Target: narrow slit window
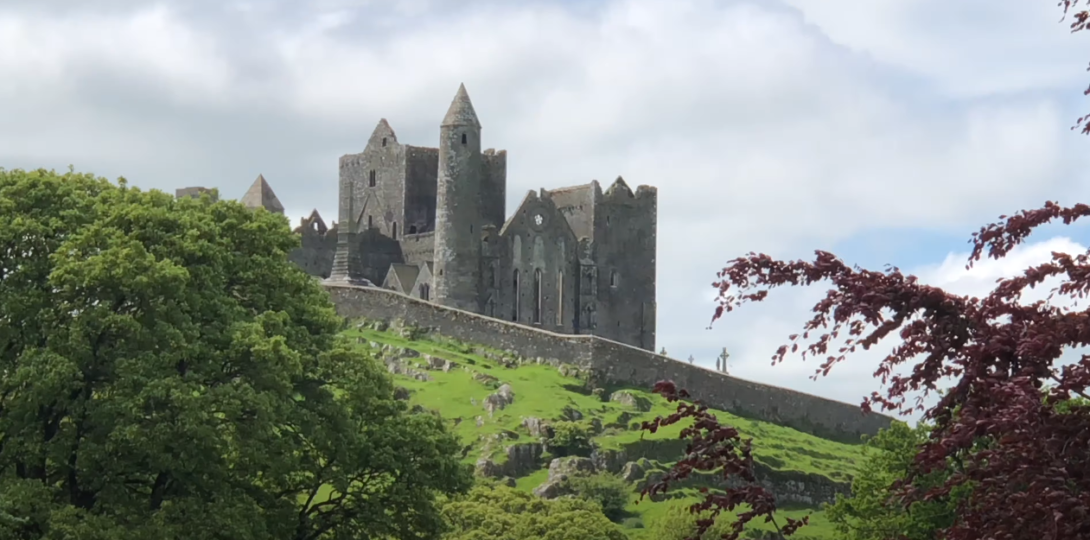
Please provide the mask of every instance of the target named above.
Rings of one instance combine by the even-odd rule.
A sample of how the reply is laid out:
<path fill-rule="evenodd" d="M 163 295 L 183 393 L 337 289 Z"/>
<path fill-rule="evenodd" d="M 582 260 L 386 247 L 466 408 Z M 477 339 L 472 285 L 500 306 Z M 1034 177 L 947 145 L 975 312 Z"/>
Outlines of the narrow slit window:
<path fill-rule="evenodd" d="M 519 270 L 515 269 L 513 272 L 513 307 L 512 320 L 517 322 L 519 318 L 520 298 L 520 287 Z"/>

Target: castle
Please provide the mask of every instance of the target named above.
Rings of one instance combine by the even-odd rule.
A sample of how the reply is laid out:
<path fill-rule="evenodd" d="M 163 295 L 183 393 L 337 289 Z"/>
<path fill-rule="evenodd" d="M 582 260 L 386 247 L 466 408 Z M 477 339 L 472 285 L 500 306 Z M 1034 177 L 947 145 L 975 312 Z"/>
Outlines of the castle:
<path fill-rule="evenodd" d="M 376 286 L 449 307 L 564 334 L 590 334 L 651 351 L 655 350 L 657 189 L 641 185 L 633 192 L 620 177 L 604 191 L 596 180 L 584 185 L 528 193 L 510 218 L 506 214 L 506 150 L 481 149 L 482 128 L 468 94 L 462 84 L 441 123 L 438 149 L 401 144 L 386 119 L 380 120 L 363 151 L 339 158 L 339 219 L 330 228 L 315 210 L 296 230 L 301 236 L 301 247 L 290 256 L 304 271 L 333 283 Z M 242 204 L 283 214 L 284 207 L 261 175 L 241 199 Z M 181 188 L 176 196 L 197 196 L 205 188 Z"/>

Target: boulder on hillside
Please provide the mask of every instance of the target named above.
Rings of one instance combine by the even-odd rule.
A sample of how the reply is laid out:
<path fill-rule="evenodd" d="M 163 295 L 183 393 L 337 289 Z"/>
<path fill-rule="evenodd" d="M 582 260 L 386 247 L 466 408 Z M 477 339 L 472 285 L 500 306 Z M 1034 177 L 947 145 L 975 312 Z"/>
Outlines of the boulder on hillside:
<path fill-rule="evenodd" d="M 614 422 L 609 423 L 604 427 L 611 428 L 617 428 L 625 430 L 629 429 L 630 422 L 639 415 L 628 411 L 623 411 L 618 416 Z"/>
<path fill-rule="evenodd" d="M 627 456 L 625 450 L 603 449 L 595 449 L 590 456 L 591 461 L 593 461 L 596 469 L 600 471 L 606 471 L 615 474 L 619 473 L 622 469 L 627 461 Z"/>
<path fill-rule="evenodd" d="M 484 407 L 490 416 L 497 410 L 501 410 L 514 401 L 514 393 L 509 384 L 504 384 L 494 393 L 486 397 L 484 401 Z"/>
<path fill-rule="evenodd" d="M 572 476 L 582 476 L 591 475 L 597 472 L 597 468 L 594 462 L 589 458 L 574 456 L 569 456 L 553 459 L 550 463 L 548 471 L 548 480 L 562 480 Z"/>
<path fill-rule="evenodd" d="M 618 391 L 611 394 L 610 401 L 616 402 L 622 405 L 633 408 L 639 411 L 644 412 L 650 411 L 652 407 L 652 403 L 649 399 L 635 395 L 627 391 Z"/>
<path fill-rule="evenodd" d="M 391 374 L 408 376 L 420 381 L 431 381 L 432 379 L 429 375 L 413 368 L 407 365 L 403 362 L 395 359 L 389 359 L 386 363 L 387 369 Z"/>
<path fill-rule="evenodd" d="M 535 417 L 524 418 L 521 425 L 526 428 L 532 437 L 544 438 L 548 438 L 552 436 L 552 429 L 542 420 Z"/>
<path fill-rule="evenodd" d="M 459 365 L 458 364 L 450 360 L 428 355 L 423 355 L 424 360 L 426 361 L 429 369 L 436 370 L 441 370 L 447 373 Z"/>
<path fill-rule="evenodd" d="M 532 490 L 533 495 L 546 499 L 555 499 L 566 493 L 561 481 L 547 481 Z"/>
<path fill-rule="evenodd" d="M 584 476 L 594 474 L 597 470 L 592 460 L 586 458 L 574 456 L 556 458 L 551 461 L 548 471 L 548 478 L 545 482 L 533 489 L 533 494 L 542 498 L 551 499 L 567 494 L 566 481 L 573 476 Z"/>
<path fill-rule="evenodd" d="M 590 374 L 589 370 L 584 369 L 570 364 L 561 364 L 558 369 L 559 373 L 563 376 L 584 379 L 588 378 Z"/>
<path fill-rule="evenodd" d="M 591 419 L 590 426 L 592 434 L 596 435 L 600 434 L 603 430 L 603 426 L 602 421 L 596 417 Z"/>
<path fill-rule="evenodd" d="M 504 464 L 504 471 L 508 476 L 515 477 L 519 477 L 538 469 L 540 460 L 544 452 L 544 447 L 541 443 L 536 442 L 532 443 L 523 443 L 511 445 L 505 448 L 505 452 L 507 460 Z"/>
<path fill-rule="evenodd" d="M 501 466 L 497 464 L 491 459 L 482 456 L 476 463 L 475 470 L 475 474 L 482 477 L 491 478 L 498 478 L 503 476 L 503 470 Z"/>
<path fill-rule="evenodd" d="M 544 446 L 540 443 L 521 443 L 507 446 L 504 450 L 506 459 L 503 463 L 497 464 L 493 459 L 482 457 L 476 462 L 476 475 L 492 478 L 511 477 L 520 477 L 539 468 L 539 462 L 544 452 Z"/>
<path fill-rule="evenodd" d="M 577 421 L 582 420 L 584 416 L 582 412 L 570 406 L 565 406 L 562 410 L 560 419 L 570 421 Z"/>
<path fill-rule="evenodd" d="M 489 385 L 498 381 L 496 377 L 483 373 L 477 373 L 473 375 L 473 379 L 482 384 Z"/>

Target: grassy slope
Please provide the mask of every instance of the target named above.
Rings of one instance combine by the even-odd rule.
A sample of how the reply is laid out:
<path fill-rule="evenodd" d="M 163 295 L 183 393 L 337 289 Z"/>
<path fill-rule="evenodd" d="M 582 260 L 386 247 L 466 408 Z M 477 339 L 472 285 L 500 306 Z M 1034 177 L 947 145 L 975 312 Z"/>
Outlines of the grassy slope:
<path fill-rule="evenodd" d="M 506 368 L 476 353 L 486 348 L 471 346 L 436 336 L 408 339 L 393 331 L 353 328 L 344 332 L 352 338 L 363 338 L 363 347 L 369 347 L 368 342 L 405 348 L 456 362 L 466 369 L 454 369 L 448 372 L 434 370 L 425 372 L 434 380 L 419 381 L 406 376 L 395 376 L 396 384 L 412 391 L 411 402 L 440 412 L 450 427 L 470 449 L 465 461 L 474 464 L 484 451 L 481 441 L 489 435 L 514 432 L 518 438 L 505 444 L 533 441 L 521 424 L 524 417 L 557 419 L 566 406 L 583 412 L 587 420 L 598 417 L 604 425 L 614 424 L 622 413 L 627 413 L 627 425 L 674 412 L 672 406 L 645 389 L 629 388 L 624 390 L 652 401 L 651 411 L 641 412 L 615 402 L 603 402 L 597 397 L 585 394 L 583 380 L 564 376 L 555 367 L 526 363 L 515 368 Z M 847 481 L 863 455 L 861 446 L 833 442 L 769 423 L 745 419 L 717 410 L 717 418 L 737 427 L 745 437 L 753 437 L 756 459 L 775 469 L 815 473 L 840 481 Z M 607 429 L 593 440 L 599 448 L 626 449 L 631 457 L 638 444 L 640 452 L 654 452 L 657 443 L 660 454 L 677 455 L 667 441 L 676 441 L 681 426 L 673 426 L 653 435 L 630 429 Z M 515 395 L 514 403 L 489 417 L 482 405 L 484 398 L 494 392 L 494 387 L 473 378 L 478 374 L 489 375 L 511 386 Z M 628 521 L 651 527 L 658 516 L 672 504 L 683 504 L 689 498 L 660 503 L 645 502 L 630 505 L 630 511 L 640 518 Z M 796 518 L 811 512 L 811 524 L 799 534 L 815 538 L 834 538 L 821 513 L 808 508 L 785 513 Z M 545 481 L 548 472 L 543 469 L 517 479 L 517 488 L 528 491 Z M 631 530 L 633 539 L 642 538 L 640 530 Z M 477 427 L 477 416 L 483 417 L 483 426 Z"/>

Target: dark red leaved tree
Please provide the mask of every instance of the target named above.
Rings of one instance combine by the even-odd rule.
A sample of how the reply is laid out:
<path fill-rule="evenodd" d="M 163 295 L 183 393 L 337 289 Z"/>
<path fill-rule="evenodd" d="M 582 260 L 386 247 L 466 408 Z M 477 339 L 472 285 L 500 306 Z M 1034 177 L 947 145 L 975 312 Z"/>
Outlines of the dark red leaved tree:
<path fill-rule="evenodd" d="M 943 496 L 958 485 L 971 485 L 971 494 L 959 509 L 955 525 L 941 534 L 945 540 L 1090 540 L 1090 406 L 1059 404 L 1076 396 L 1086 398 L 1090 384 L 1090 356 L 1084 355 L 1068 365 L 1058 365 L 1063 350 L 1090 346 L 1090 309 L 1079 309 L 1076 302 L 1090 292 L 1090 254 L 1074 256 L 1055 252 L 1050 262 L 1026 269 L 1021 276 L 1003 279 L 986 298 L 965 298 L 922 284 L 893 267 L 881 273 L 849 267 L 830 253 L 817 252 L 814 262 L 777 260 L 755 253 L 732 261 L 718 276 L 719 304 L 712 321 L 746 302 L 762 301 L 772 288 L 828 282 L 833 287 L 814 308 L 815 316 L 772 357 L 776 364 L 795 351 L 824 360 L 815 376 L 825 375 L 850 352 L 871 347 L 891 335 L 900 341 L 875 372 L 886 388 L 885 395 L 875 392 L 861 403 L 865 412 L 875 407 L 904 414 L 923 409 L 923 397 L 936 392 L 944 379 L 955 383 L 924 416 L 937 427 L 916 458 L 917 475 L 957 464 L 946 485 L 924 492 L 912 488 L 912 476 L 900 482 L 903 503 Z M 689 442 L 686 454 L 661 480 L 646 487 L 642 495 L 658 495 L 696 471 L 713 472 L 744 482 L 720 494 L 705 492 L 705 499 L 691 508 L 692 512 L 711 511 L 710 518 L 698 522 L 697 537 L 703 535 L 720 512 L 744 508 L 727 539 L 736 540 L 745 524 L 760 517 L 774 524 L 784 537 L 806 523 L 788 519 L 782 526 L 774 519 L 775 499 L 755 482 L 750 444 L 732 427 L 720 424 L 701 404 L 679 401 L 688 395 L 668 380 L 657 384 L 654 391 L 679 404 L 676 414 L 643 424 L 649 432 L 690 418 L 694 424 L 680 435 Z M 973 234 L 969 267 L 984 256 L 1001 259 L 1039 227 L 1056 219 L 1068 224 L 1090 215 L 1090 205 L 1063 207 L 1050 201 L 1043 208 L 1005 217 Z M 1080 0 L 1060 0 L 1072 32 L 1087 30 L 1090 11 L 1079 8 Z M 1052 277 L 1060 281 L 1049 302 L 1021 303 L 1022 293 Z M 1090 115 L 1079 118 L 1075 127 L 1090 135 Z M 1058 307 L 1055 299 L 1072 299 L 1076 307 Z M 909 375 L 894 374 L 897 366 L 912 366 Z"/>
<path fill-rule="evenodd" d="M 1090 22 L 1090 10 L 1085 9 L 1089 2 L 1081 0 L 1060 0 L 1059 5 L 1063 7 L 1065 19 L 1070 15 L 1070 28 L 1072 33 L 1083 31 L 1087 29 Z M 1090 115 L 1079 117 L 1073 129 L 1081 128 L 1083 134 L 1090 134 Z M 1084 91 L 1084 95 L 1090 95 L 1090 86 Z M 1089 66 L 1086 71 L 1090 71 Z"/>

